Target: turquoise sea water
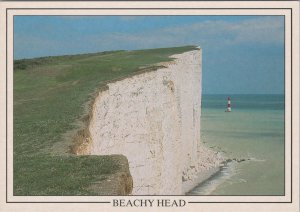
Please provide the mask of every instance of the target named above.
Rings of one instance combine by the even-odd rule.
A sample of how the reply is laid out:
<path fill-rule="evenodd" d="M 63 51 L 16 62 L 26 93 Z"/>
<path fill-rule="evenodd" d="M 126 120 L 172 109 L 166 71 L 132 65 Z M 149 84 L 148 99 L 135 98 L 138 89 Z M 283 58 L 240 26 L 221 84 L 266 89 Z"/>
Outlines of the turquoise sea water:
<path fill-rule="evenodd" d="M 284 195 L 284 95 L 230 95 L 231 101 L 232 113 L 225 112 L 227 105 L 227 96 L 223 95 L 203 95 L 202 100 L 201 131 L 202 141 L 210 148 L 223 153 L 226 158 L 233 159 L 227 166 L 223 167 L 221 171 L 209 180 L 195 188 L 192 193 L 197 195 Z M 245 159 L 245 161 L 237 162 L 235 160 Z"/>

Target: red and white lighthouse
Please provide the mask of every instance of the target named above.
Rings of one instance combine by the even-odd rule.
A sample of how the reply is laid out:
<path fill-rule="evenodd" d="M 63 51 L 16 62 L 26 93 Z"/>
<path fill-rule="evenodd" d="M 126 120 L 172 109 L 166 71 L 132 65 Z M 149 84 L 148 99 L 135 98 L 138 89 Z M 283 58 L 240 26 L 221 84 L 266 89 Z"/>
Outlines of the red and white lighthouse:
<path fill-rule="evenodd" d="M 231 112 L 231 101 L 230 97 L 228 97 L 227 102 L 227 108 L 226 112 Z"/>

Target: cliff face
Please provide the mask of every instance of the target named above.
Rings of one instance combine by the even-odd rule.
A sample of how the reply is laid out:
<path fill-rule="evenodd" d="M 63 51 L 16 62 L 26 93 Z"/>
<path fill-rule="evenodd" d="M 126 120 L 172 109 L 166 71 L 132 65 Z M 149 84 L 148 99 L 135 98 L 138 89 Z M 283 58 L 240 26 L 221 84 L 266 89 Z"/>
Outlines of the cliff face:
<path fill-rule="evenodd" d="M 201 90 L 201 75 L 202 51 L 200 49 L 173 56 L 177 59 L 167 64 L 167 68 L 162 68 L 155 71 L 147 72 L 108 84 L 109 89 L 99 92 L 94 104 L 92 117 L 89 127 L 90 135 L 92 142 L 91 154 L 99 155 L 116 154 L 123 154 L 128 158 L 130 170 L 133 180 L 133 194 L 184 194 L 187 190 L 183 186 L 183 181 L 192 180 L 201 169 L 201 163 L 199 163 L 200 141 Z"/>

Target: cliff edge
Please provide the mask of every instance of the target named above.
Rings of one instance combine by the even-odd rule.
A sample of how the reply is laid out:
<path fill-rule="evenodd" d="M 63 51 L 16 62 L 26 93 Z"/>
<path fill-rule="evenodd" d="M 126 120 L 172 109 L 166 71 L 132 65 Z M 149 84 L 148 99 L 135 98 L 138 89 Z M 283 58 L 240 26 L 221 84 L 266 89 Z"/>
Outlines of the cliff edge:
<path fill-rule="evenodd" d="M 184 186 L 190 181 L 194 181 L 199 173 L 219 165 L 214 154 L 200 144 L 201 89 L 202 59 L 202 50 L 199 49 L 172 56 L 175 60 L 171 62 L 163 63 L 164 68 L 160 68 L 154 71 L 145 72 L 107 84 L 107 89 L 99 91 L 93 105 L 89 129 L 91 141 L 87 148 L 89 153 L 93 155 L 99 155 L 122 154 L 126 156 L 129 162 L 130 172 L 133 179 L 133 195 L 157 195 L 161 194 L 168 195 L 184 194 L 190 190 L 191 186 Z"/>
<path fill-rule="evenodd" d="M 42 195 L 58 196 L 67 195 L 71 196 L 88 195 L 131 194 L 132 184 L 130 179 L 132 174 L 134 182 L 133 194 L 140 192 L 146 193 L 149 186 L 149 193 L 158 193 L 155 177 L 161 185 L 168 174 L 164 171 L 166 167 L 173 163 L 179 165 L 172 152 L 178 149 L 181 132 L 175 133 L 174 129 L 181 129 L 180 115 L 179 99 L 181 95 L 177 87 L 179 79 L 175 80 L 177 74 L 166 73 L 165 78 L 158 78 L 172 66 L 176 66 L 176 58 L 169 58 L 174 55 L 198 49 L 194 46 L 182 46 L 178 47 L 125 51 L 121 50 L 73 55 L 51 56 L 28 59 L 14 60 L 14 108 L 13 136 L 14 140 L 13 195 L 30 196 Z M 151 174 L 144 178 L 142 167 L 146 161 L 145 169 L 149 167 L 150 161 L 153 166 L 150 170 L 155 170 L 155 176 Z M 174 176 L 177 172 L 170 168 L 170 176 Z M 135 157 L 144 152 L 146 156 Z M 140 182 L 141 191 L 136 189 Z M 155 189 L 150 191 L 150 187 L 154 185 Z M 148 183 L 142 179 L 151 180 Z M 173 113 L 174 117 L 166 114 Z M 186 67 L 181 67 L 184 72 Z M 145 88 L 142 87 L 145 80 Z M 130 146 L 130 142 L 136 143 Z M 103 146 L 106 150 L 102 151 Z M 154 92 L 156 96 L 150 93 Z"/>

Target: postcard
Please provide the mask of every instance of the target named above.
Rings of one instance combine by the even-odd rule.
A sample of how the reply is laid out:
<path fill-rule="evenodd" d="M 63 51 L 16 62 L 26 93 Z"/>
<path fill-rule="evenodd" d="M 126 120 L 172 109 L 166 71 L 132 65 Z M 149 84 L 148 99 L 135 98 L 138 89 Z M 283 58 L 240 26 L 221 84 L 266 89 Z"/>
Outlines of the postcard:
<path fill-rule="evenodd" d="M 1 86 L 1 202 L 1 211 L 172 211 L 299 211 L 299 59 L 299 1 L 243 1 L 195 2 L 172 1 L 150 2 L 106 2 L 102 1 L 80 2 L 1 2 Z"/>

